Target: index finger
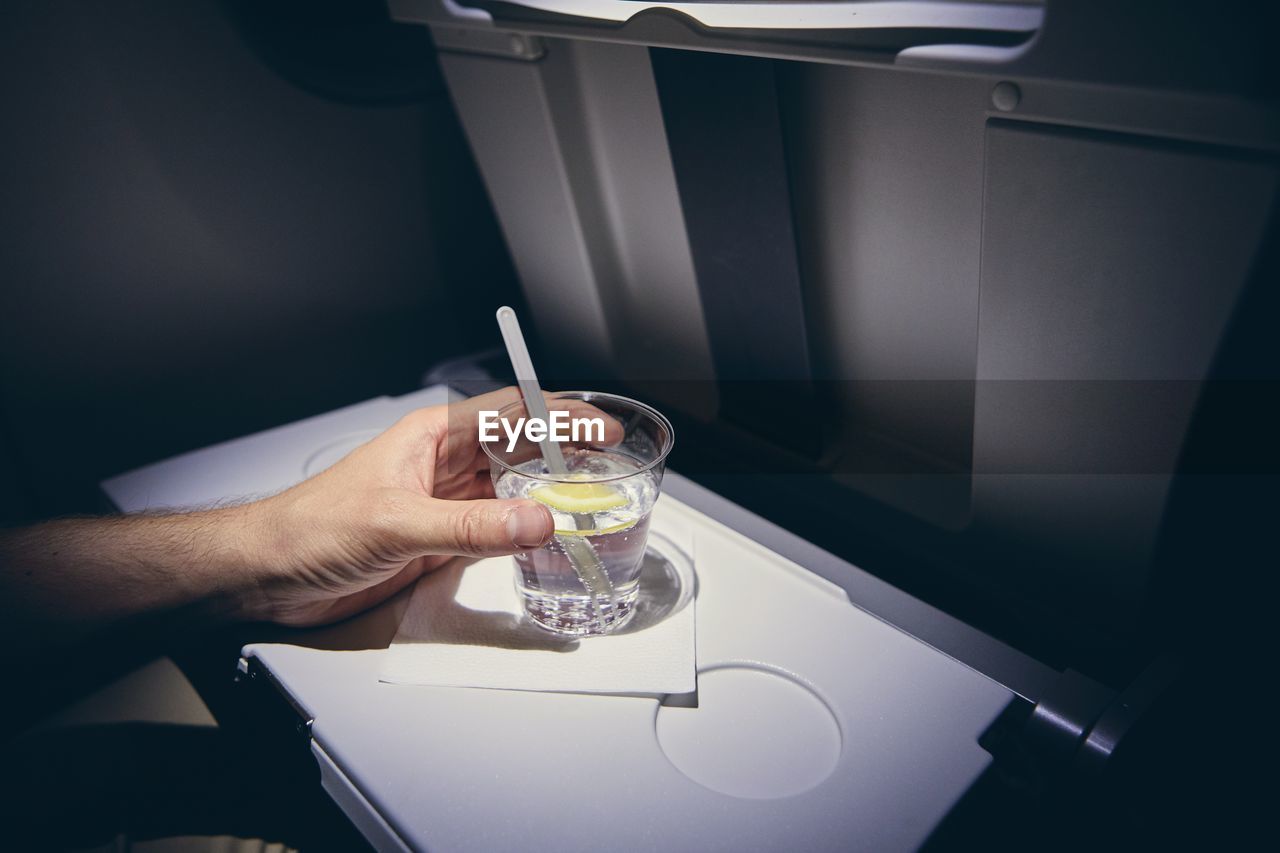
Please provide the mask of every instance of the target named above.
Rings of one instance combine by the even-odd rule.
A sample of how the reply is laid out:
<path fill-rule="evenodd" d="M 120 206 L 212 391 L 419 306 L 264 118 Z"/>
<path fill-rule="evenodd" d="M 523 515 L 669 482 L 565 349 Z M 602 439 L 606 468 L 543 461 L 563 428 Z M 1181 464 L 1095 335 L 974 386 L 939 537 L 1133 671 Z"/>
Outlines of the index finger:
<path fill-rule="evenodd" d="M 502 445 L 504 459 L 508 461 L 525 461 L 540 455 L 539 444 L 528 439 L 522 429 L 517 431 L 520 419 L 529 417 L 517 388 L 506 388 L 455 403 L 449 405 L 445 453 L 450 462 L 449 473 L 455 473 L 468 467 L 478 471 L 488 462 L 483 455 L 476 452 L 481 441 L 480 430 L 482 413 L 490 416 L 493 427 L 490 432 Z M 550 412 L 566 412 L 571 423 L 581 420 L 599 422 L 599 431 L 587 430 L 587 441 L 573 443 L 578 446 L 611 447 L 620 444 L 626 436 L 626 426 L 615 417 L 586 401 L 556 397 L 557 392 L 543 392 Z M 507 451 L 512 431 L 518 434 L 514 451 Z M 497 419 L 496 413 L 510 405 L 512 410 Z"/>

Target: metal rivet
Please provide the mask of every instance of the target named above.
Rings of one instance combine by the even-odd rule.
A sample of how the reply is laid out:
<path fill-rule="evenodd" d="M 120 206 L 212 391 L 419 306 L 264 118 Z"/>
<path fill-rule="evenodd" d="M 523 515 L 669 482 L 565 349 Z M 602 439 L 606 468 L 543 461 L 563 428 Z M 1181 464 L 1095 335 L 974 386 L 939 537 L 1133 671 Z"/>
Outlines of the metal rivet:
<path fill-rule="evenodd" d="M 991 92 L 991 102 L 996 109 L 1002 111 L 1011 111 L 1019 105 L 1021 95 L 1019 87 L 1012 82 L 1004 81 L 997 84 Z"/>

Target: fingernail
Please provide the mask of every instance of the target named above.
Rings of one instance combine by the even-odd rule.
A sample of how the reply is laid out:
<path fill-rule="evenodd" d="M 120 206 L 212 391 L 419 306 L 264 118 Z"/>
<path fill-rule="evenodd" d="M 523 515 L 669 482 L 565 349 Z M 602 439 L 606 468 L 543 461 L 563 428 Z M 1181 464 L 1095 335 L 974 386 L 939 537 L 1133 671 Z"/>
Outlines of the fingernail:
<path fill-rule="evenodd" d="M 552 535 L 552 526 L 549 512 L 540 506 L 532 505 L 522 505 L 511 511 L 507 521 L 507 530 L 513 544 L 522 548 L 532 548 L 542 546 Z"/>

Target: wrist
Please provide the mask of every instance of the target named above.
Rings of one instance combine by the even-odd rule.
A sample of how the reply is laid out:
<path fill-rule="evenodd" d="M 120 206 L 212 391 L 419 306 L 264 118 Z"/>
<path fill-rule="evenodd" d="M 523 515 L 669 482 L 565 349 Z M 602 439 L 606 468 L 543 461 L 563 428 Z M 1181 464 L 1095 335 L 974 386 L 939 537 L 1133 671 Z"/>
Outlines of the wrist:
<path fill-rule="evenodd" d="M 281 556 L 286 549 L 274 499 L 268 499 L 215 511 L 223 516 L 220 520 L 228 549 L 225 562 L 219 567 L 217 583 L 212 600 L 212 609 L 219 617 L 240 621 L 267 621 L 271 615 L 269 592 L 282 573 Z"/>

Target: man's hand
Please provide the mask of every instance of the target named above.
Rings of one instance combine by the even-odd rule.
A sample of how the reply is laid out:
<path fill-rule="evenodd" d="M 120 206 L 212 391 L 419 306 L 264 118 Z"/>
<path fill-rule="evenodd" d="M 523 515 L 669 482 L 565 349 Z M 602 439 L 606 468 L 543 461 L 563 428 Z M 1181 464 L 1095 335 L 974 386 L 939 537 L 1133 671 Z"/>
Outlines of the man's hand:
<path fill-rule="evenodd" d="M 477 440 L 477 414 L 482 409 L 496 410 L 519 399 L 518 391 L 510 388 L 457 403 L 415 411 L 322 473 L 278 495 L 245 507 L 248 538 L 263 557 L 254 583 L 244 589 L 238 608 L 243 617 L 300 626 L 332 622 L 377 604 L 452 557 L 507 555 L 545 545 L 554 532 L 548 508 L 532 500 L 494 500 L 487 459 Z"/>
<path fill-rule="evenodd" d="M 554 533 L 548 509 L 531 500 L 495 500 L 476 426 L 480 409 L 499 409 L 519 398 L 512 388 L 462 402 L 414 412 L 322 473 L 276 496 L 252 503 L 195 512 L 62 519 L 15 531 L 0 531 L 0 651 L 19 658 L 31 647 L 69 642 L 120 622 L 144 616 L 181 613 L 186 621 L 217 619 L 268 620 L 299 627 L 336 621 L 378 603 L 456 555 L 481 556 L 510 554 L 542 546 Z M 621 426 L 610 419 L 605 436 L 614 443 L 621 439 Z"/>

